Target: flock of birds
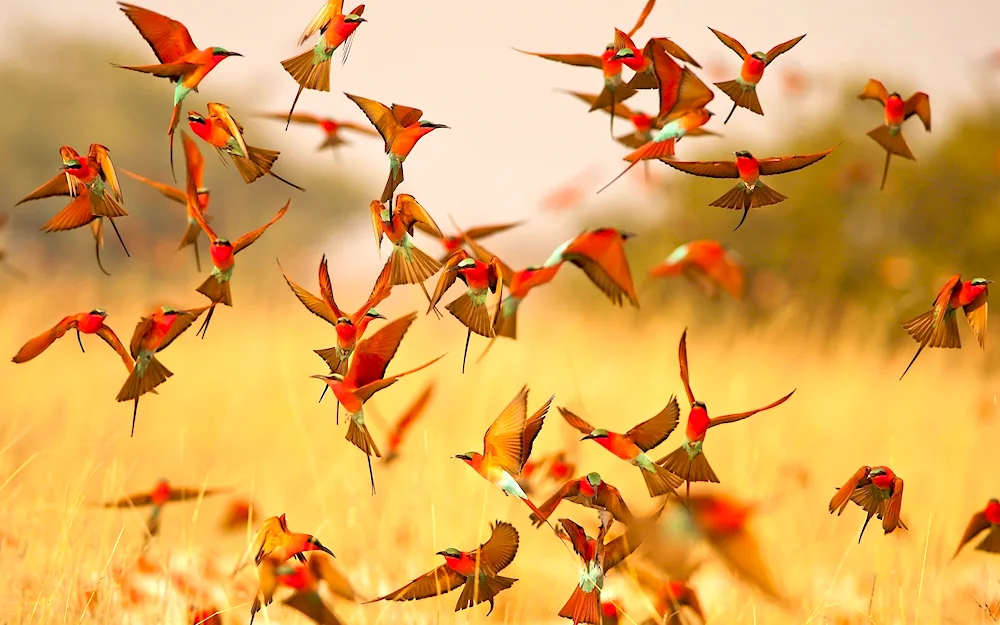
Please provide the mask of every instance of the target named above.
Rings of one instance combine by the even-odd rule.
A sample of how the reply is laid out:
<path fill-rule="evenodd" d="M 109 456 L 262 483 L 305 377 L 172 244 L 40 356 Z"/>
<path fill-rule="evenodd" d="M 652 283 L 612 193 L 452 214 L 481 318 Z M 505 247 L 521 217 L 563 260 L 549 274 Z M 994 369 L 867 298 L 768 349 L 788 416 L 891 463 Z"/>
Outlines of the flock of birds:
<path fill-rule="evenodd" d="M 445 308 L 468 329 L 464 352 L 473 333 L 494 341 L 499 337 L 516 338 L 517 310 L 531 289 L 549 283 L 566 263 L 577 266 L 615 304 L 639 306 L 624 246 L 630 234 L 614 228 L 591 229 L 558 246 L 544 263 L 515 271 L 482 246 L 482 239 L 520 224 L 508 223 L 443 233 L 428 211 L 411 195 L 395 193 L 404 180 L 403 164 L 421 138 L 447 126 L 425 120 L 421 109 L 347 94 L 375 128 L 293 112 L 303 90 L 330 91 L 331 58 L 342 47 L 345 61 L 354 35 L 363 22 L 364 4 L 345 14 L 342 0 L 328 0 L 302 33 L 299 46 L 318 33 L 315 46 L 281 63 L 300 87 L 289 111 L 268 117 L 319 125 L 326 135 L 320 149 L 344 146 L 343 131 L 382 137 L 390 168 L 385 188 L 369 206 L 377 245 L 387 238 L 393 249 L 367 300 L 354 310 L 337 305 L 325 255 L 318 264 L 319 296 L 282 274 L 291 290 L 307 310 L 335 327 L 336 345 L 315 350 L 331 370 L 317 377 L 331 391 L 348 416 L 347 440 L 366 454 L 373 495 L 376 491 L 370 457 L 384 458 L 365 422 L 364 403 L 401 378 L 435 364 L 439 357 L 407 371 L 387 375 L 388 367 L 417 313 L 392 320 L 368 335 L 369 324 L 386 318 L 375 309 L 399 285 L 421 285 L 432 313 L 458 279 L 465 287 Z M 735 161 L 682 161 L 675 158 L 676 143 L 686 136 L 705 135 L 714 93 L 692 70 L 701 66 L 673 40 L 655 37 L 640 48 L 631 40 L 655 5 L 649 0 L 632 30 L 617 30 L 602 54 L 526 54 L 603 71 L 603 88 L 598 94 L 572 93 L 575 97 L 609 114 L 613 138 L 630 149 L 627 169 L 654 159 L 692 175 L 738 180 L 735 186 L 710 205 L 744 211 L 738 229 L 751 209 L 779 203 L 787 198 L 760 179 L 812 166 L 832 152 L 758 159 L 746 150 L 735 151 Z M 535 526 L 548 525 L 583 560 L 578 584 L 558 615 L 575 623 L 600 623 L 618 613 L 600 598 L 605 576 L 649 536 L 665 505 L 646 518 L 635 517 L 617 489 L 594 471 L 581 476 L 561 457 L 532 462 L 529 457 L 554 398 L 528 415 L 528 387 L 521 388 L 486 431 L 482 449 L 454 456 L 504 492 L 524 502 Z M 133 401 L 132 436 L 140 397 L 156 391 L 173 374 L 157 357 L 205 313 L 198 335 L 204 337 L 217 305 L 233 306 L 231 286 L 237 255 L 259 239 L 289 211 L 291 199 L 265 224 L 232 240 L 212 228 L 203 157 L 196 141 L 181 130 L 187 184 L 180 188 L 125 171 L 186 208 L 187 224 L 179 248 L 191 246 L 200 273 L 199 237 L 207 235 L 212 271 L 197 288 L 208 304 L 183 310 L 163 306 L 140 318 L 127 348 L 106 323 L 107 311 L 99 308 L 69 316 L 25 344 L 12 359 L 17 364 L 32 360 L 71 330 L 84 350 L 81 334 L 96 334 L 117 352 L 129 372 L 116 401 Z M 621 434 L 594 425 L 562 406 L 557 410 L 571 427 L 639 470 L 651 498 L 666 497 L 695 518 L 713 518 L 716 526 L 739 528 L 747 513 L 721 499 L 690 494 L 692 482 L 720 482 L 703 449 L 709 429 L 780 407 L 795 391 L 761 408 L 713 417 L 691 389 L 685 330 L 678 349 L 680 375 L 690 407 L 682 444 L 656 461 L 650 455 L 679 425 L 680 407 L 672 395 L 658 414 Z M 249 618 L 271 602 L 280 585 L 297 591 L 286 603 L 324 624 L 341 622 L 316 592 L 321 579 L 334 588 L 351 588 L 331 560 L 333 553 L 314 536 L 290 531 L 283 515 L 265 519 L 247 553 L 257 565 L 260 580 Z M 99 267 L 104 224 L 128 215 L 110 150 L 95 142 L 85 155 L 63 145 L 59 172 L 20 202 L 67 195 L 71 202 L 41 228 L 48 233 L 91 226 Z M 486 542 L 474 549 L 438 551 L 445 563 L 376 601 L 405 601 L 432 597 L 462 587 L 455 611 L 488 602 L 518 581 L 501 573 L 515 561 L 520 535 L 508 521 L 496 521 Z M 222 60 L 240 55 L 220 47 L 197 48 L 183 24 L 151 10 L 119 1 L 121 9 L 154 51 L 158 64 L 117 66 L 171 80 L 175 85 L 168 135 L 172 171 L 174 139 L 185 99 Z M 903 325 L 920 347 L 960 348 L 956 316 L 961 307 L 982 347 L 986 340 L 988 279 L 963 280 L 957 274 L 944 285 L 930 310 Z M 212 102 L 206 113 L 186 112 L 190 132 L 231 160 L 248 185 L 266 175 L 303 190 L 272 171 L 279 152 L 250 146 L 227 104 Z M 737 256 L 713 240 L 684 244 L 650 272 L 654 276 L 685 275 L 709 297 L 722 292 L 742 298 L 744 272 Z M 903 479 L 885 466 L 861 466 L 833 496 L 828 509 L 840 515 L 852 501 L 867 513 L 860 535 L 875 516 L 887 534 L 902 527 Z M 914 114 L 930 129 L 930 98 L 920 91 L 905 100 L 872 78 L 858 97 L 881 103 L 885 122 L 868 134 L 886 151 L 883 188 L 891 155 L 913 159 L 900 128 Z M 749 53 L 738 40 L 713 29 L 713 33 L 742 59 L 739 77 L 715 85 L 734 102 L 727 120 L 738 107 L 763 116 L 757 90 L 768 65 L 802 41 L 802 35 L 762 52 Z M 165 503 L 209 496 L 211 490 L 178 488 L 162 482 L 151 492 L 108 503 L 112 507 L 153 506 L 147 535 L 156 535 Z M 1000 554 L 1000 502 L 994 499 L 971 519 L 958 549 L 986 531 L 977 549 Z M 670 581 L 659 622 L 679 623 L 681 605 L 704 618 L 694 590 L 681 581 Z M 563 500 L 598 511 L 600 526 L 595 538 L 570 518 L 550 519 Z M 431 391 L 429 386 L 393 429 L 385 462 L 396 458 L 406 432 L 425 408 Z M 563 485 L 539 506 L 529 497 L 528 478 L 544 465 Z M 660 108 L 653 115 L 631 110 L 624 102 L 640 91 L 657 90 Z M 415 230 L 439 239 L 445 254 L 438 259 L 415 246 Z M 615 117 L 627 118 L 634 128 L 625 135 L 614 136 Z M 607 537 L 616 521 L 628 528 L 614 540 Z M 209 612 L 196 622 L 212 622 L 219 614 Z M 432 294 L 424 285 L 438 274 Z"/>

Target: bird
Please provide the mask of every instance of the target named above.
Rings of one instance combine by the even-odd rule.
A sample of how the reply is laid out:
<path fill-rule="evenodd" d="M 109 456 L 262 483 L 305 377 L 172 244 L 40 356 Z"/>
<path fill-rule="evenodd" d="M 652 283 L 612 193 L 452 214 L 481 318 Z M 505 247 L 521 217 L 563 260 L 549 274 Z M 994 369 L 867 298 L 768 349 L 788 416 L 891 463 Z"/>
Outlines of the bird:
<path fill-rule="evenodd" d="M 988 532 L 977 546 L 975 550 L 991 553 L 1000 553 L 1000 500 L 994 498 L 989 500 L 985 508 L 975 513 L 970 519 L 953 557 L 957 557 L 962 548 L 983 532 Z"/>
<path fill-rule="evenodd" d="M 834 148 L 822 152 L 798 156 L 773 157 L 757 159 L 750 152 L 743 150 L 735 152 L 736 161 L 687 161 L 667 160 L 663 161 L 671 167 L 692 175 L 713 178 L 738 178 L 739 182 L 732 189 L 709 205 L 712 206 L 742 210 L 743 216 L 734 231 L 743 224 L 751 208 L 758 208 L 779 203 L 788 198 L 760 180 L 761 176 L 784 174 L 802 169 L 819 161 L 832 152 Z"/>
<path fill-rule="evenodd" d="M 123 2 L 117 2 L 120 8 L 150 46 L 160 64 L 138 66 L 114 65 L 116 67 L 149 74 L 162 78 L 168 78 L 175 86 L 172 112 L 168 131 L 171 169 L 173 174 L 173 136 L 180 119 L 182 102 L 191 91 L 197 91 L 202 80 L 220 63 L 227 58 L 243 55 L 220 47 L 210 47 L 199 50 L 194 43 L 187 28 L 178 21 L 144 8 Z"/>
<path fill-rule="evenodd" d="M 363 406 L 375 393 L 392 385 L 402 377 L 423 369 L 440 359 L 443 355 L 415 368 L 389 377 L 385 377 L 386 370 L 410 326 L 416 318 L 415 312 L 386 324 L 371 336 L 359 342 L 346 374 L 314 375 L 310 377 L 324 381 L 347 411 L 350 419 L 346 439 L 365 453 L 367 457 L 373 496 L 376 492 L 371 464 L 371 456 L 382 457 L 365 423 Z"/>
<path fill-rule="evenodd" d="M 442 264 L 454 253 L 466 247 L 466 238 L 477 240 L 501 233 L 523 224 L 523 221 L 507 223 L 469 228 L 456 235 L 444 235 L 421 221 L 414 224 L 415 228 L 438 239 L 444 249 L 444 254 L 437 259 Z M 481 262 L 489 262 L 488 259 Z"/>
<path fill-rule="evenodd" d="M 312 552 L 306 563 L 282 564 L 276 571 L 278 584 L 294 589 L 293 594 L 284 600 L 283 604 L 296 610 L 321 625 L 341 625 L 342 621 L 337 617 L 318 592 L 323 581 L 332 593 L 348 601 L 358 602 L 358 595 L 348 579 L 336 565 L 333 558 L 321 552 Z"/>
<path fill-rule="evenodd" d="M 419 140 L 435 130 L 450 127 L 423 119 L 423 113 L 420 109 L 398 104 L 392 104 L 391 108 L 379 102 L 358 96 L 344 93 L 347 97 L 357 104 L 384 140 L 385 152 L 389 158 L 390 169 L 387 181 L 379 202 L 391 205 L 396 188 L 404 181 L 403 163 Z"/>
<path fill-rule="evenodd" d="M 130 400 L 134 401 L 131 436 L 133 437 L 138 404 L 141 396 L 153 390 L 173 375 L 154 355 L 166 348 L 209 308 L 208 306 L 193 309 L 181 310 L 168 306 L 161 306 L 148 315 L 141 318 L 134 331 L 129 350 L 135 364 L 115 400 L 121 402 Z"/>
<path fill-rule="evenodd" d="M 561 501 L 566 500 L 589 508 L 593 508 L 610 514 L 615 520 L 627 525 L 632 522 L 633 516 L 617 488 L 604 481 L 599 473 L 591 472 L 584 476 L 567 481 L 560 489 L 538 507 L 545 516 L 531 515 L 531 520 L 536 527 L 540 527 L 544 522 L 556 509 Z"/>
<path fill-rule="evenodd" d="M 347 14 L 343 13 L 344 0 L 327 0 L 310 22 L 299 41 L 300 46 L 316 32 L 321 33 L 314 48 L 281 62 L 283 68 L 295 80 L 299 87 L 287 117 L 286 131 L 291 122 L 295 105 L 304 89 L 330 92 L 330 62 L 336 50 L 344 44 L 343 63 L 347 60 L 355 32 L 365 20 L 362 16 L 365 8 L 363 3 Z"/>
<path fill-rule="evenodd" d="M 651 589 L 654 593 L 654 610 L 659 618 L 647 621 L 642 625 L 686 625 L 692 621 L 681 617 L 680 608 L 685 607 L 689 608 L 703 623 L 707 620 L 700 603 L 696 590 L 685 581 L 672 579 L 658 582 L 655 587 Z"/>
<path fill-rule="evenodd" d="M 794 394 L 795 390 L 772 403 L 759 409 L 710 418 L 706 406 L 703 402 L 696 400 L 690 385 L 686 341 L 687 331 L 686 327 L 679 342 L 678 354 L 680 375 L 691 408 L 688 417 L 684 442 L 678 449 L 657 461 L 657 464 L 683 479 L 686 484 L 687 497 L 690 501 L 690 483 L 695 482 L 720 482 L 703 451 L 703 446 L 707 432 L 712 427 L 745 419 L 757 413 L 769 410 L 782 404 Z"/>
<path fill-rule="evenodd" d="M 208 118 L 194 111 L 188 111 L 187 119 L 191 130 L 200 138 L 214 147 L 218 155 L 228 154 L 246 183 L 250 184 L 266 174 L 271 176 L 300 191 L 306 191 L 303 187 L 297 185 L 274 173 L 271 169 L 279 156 L 280 152 L 247 145 L 243 135 L 243 126 L 230 114 L 228 105 L 214 102 L 207 103 Z"/>
<path fill-rule="evenodd" d="M 456 612 L 486 602 L 490 604 L 488 615 L 492 612 L 496 595 L 509 588 L 518 580 L 501 576 L 500 572 L 507 568 L 515 558 L 519 544 L 519 534 L 509 522 L 497 521 L 490 525 L 491 533 L 490 538 L 473 551 L 461 551 L 455 548 L 449 548 L 438 552 L 445 560 L 445 564 L 419 577 L 397 590 L 368 602 L 417 600 L 441 595 L 459 587 L 464 586 L 455 608 Z"/>
<path fill-rule="evenodd" d="M 452 254 L 444 265 L 426 314 L 432 311 L 448 289 L 460 278 L 466 286 L 465 292 L 446 306 L 447 310 L 467 328 L 467 337 L 463 354 L 462 373 L 464 374 L 469 343 L 473 332 L 487 338 L 494 338 L 493 320 L 497 318 L 502 298 L 503 272 L 496 257 L 487 262 L 480 261 L 471 256 L 464 250 L 458 250 Z M 492 316 L 487 306 L 487 296 L 492 292 L 495 296 Z"/>
<path fill-rule="evenodd" d="M 349 143 L 342 135 L 342 131 L 349 131 L 363 136 L 378 137 L 378 132 L 373 129 L 351 121 L 329 118 L 307 113 L 293 113 L 289 120 L 293 122 L 318 126 L 324 132 L 324 141 L 316 148 L 321 151 L 327 149 L 334 150 Z M 272 119 L 285 120 L 288 116 L 284 113 L 263 113 L 258 116 Z"/>
<path fill-rule="evenodd" d="M 506 496 L 513 495 L 522 501 L 539 517 L 545 516 L 523 491 L 517 480 L 530 454 L 534 441 L 541 429 L 554 396 L 550 397 L 533 415 L 527 417 L 527 405 L 528 387 L 524 386 L 494 421 L 484 434 L 483 453 L 472 451 L 454 456 L 467 464 L 482 477 L 502 490 Z"/>
<path fill-rule="evenodd" d="M 981 348 L 985 348 L 986 333 L 988 316 L 988 286 L 993 280 L 978 278 L 963 282 L 960 274 L 954 274 L 944 285 L 934 300 L 932 309 L 904 323 L 903 327 L 912 338 L 919 343 L 918 350 L 899 379 L 903 378 L 925 347 L 960 348 L 961 344 L 956 317 L 957 310 L 961 308 Z"/>
<path fill-rule="evenodd" d="M 416 223 L 422 223 L 440 236 L 440 230 L 428 212 L 410 194 L 400 194 L 396 200 L 394 208 L 387 208 L 384 202 L 373 200 L 370 204 L 370 211 L 377 244 L 380 250 L 383 236 L 387 238 L 393 246 L 387 263 L 390 273 L 390 285 L 419 284 L 429 303 L 431 298 L 423 283 L 442 268 L 442 264 L 415 246 L 412 237 Z"/>
<path fill-rule="evenodd" d="M 382 459 L 386 464 L 391 463 L 399 457 L 399 450 L 407 433 L 412 427 L 416 420 L 426 412 L 435 388 L 435 383 L 432 381 L 426 385 L 421 392 L 406 409 L 393 426 L 388 437 L 387 451 Z"/>
<path fill-rule="evenodd" d="M 256 613 L 263 607 L 270 605 L 273 600 L 273 596 L 278 586 L 278 569 L 288 560 L 309 551 L 321 551 L 331 557 L 335 557 L 332 551 L 326 547 L 313 535 L 301 533 L 285 533 L 285 543 L 275 547 L 263 555 L 257 565 L 259 577 L 259 585 L 250 612 L 250 623 L 252 624 Z"/>
<path fill-rule="evenodd" d="M 544 265 L 558 265 L 568 262 L 582 269 L 592 283 L 596 286 L 617 306 L 623 306 L 626 300 L 633 306 L 638 308 L 639 304 L 624 247 L 625 242 L 636 235 L 615 228 L 603 227 L 585 231 L 556 248 Z"/>
<path fill-rule="evenodd" d="M 123 362 L 130 373 L 134 365 L 132 358 L 115 333 L 105 322 L 108 314 L 104 308 L 96 308 L 87 312 L 83 312 L 65 317 L 59 321 L 56 325 L 26 342 L 12 359 L 14 363 L 25 363 L 35 358 L 51 346 L 53 342 L 65 335 L 69 330 L 75 330 L 81 350 L 85 352 L 80 333 L 97 335 L 116 352 Z"/>
<path fill-rule="evenodd" d="M 210 221 L 212 217 L 205 214 L 209 209 L 210 192 L 204 181 L 204 158 L 193 139 L 181 130 L 182 143 L 185 155 L 188 184 L 193 185 L 196 192 L 198 206 L 206 222 Z M 202 229 L 191 211 L 186 210 L 187 216 L 186 228 L 179 245 L 178 250 L 191 245 L 194 252 L 197 271 L 201 273 L 200 255 L 198 247 L 198 239 L 202 233 Z M 125 174 L 157 190 L 168 199 L 187 207 L 187 195 L 185 191 L 147 178 L 127 170 L 122 170 Z"/>
<path fill-rule="evenodd" d="M 632 40 L 631 35 L 615 28 L 614 48 L 616 60 L 635 72 L 634 77 L 626 84 L 632 89 L 656 89 L 659 85 L 653 66 L 654 51 L 658 47 L 671 56 L 695 67 L 700 69 L 701 65 L 689 54 L 682 48 L 668 38 L 659 37 L 650 39 L 641 50 Z"/>
<path fill-rule="evenodd" d="M 146 523 L 147 533 L 147 540 L 159 533 L 161 521 L 160 515 L 164 506 L 170 502 L 178 502 L 207 497 L 228 492 L 229 489 L 216 489 L 173 487 L 167 479 L 159 479 L 152 490 L 147 492 L 127 495 L 118 499 L 99 504 L 105 508 L 135 508 L 147 506 L 152 506 L 152 512 Z"/>
<path fill-rule="evenodd" d="M 766 53 L 759 51 L 750 54 L 742 44 L 735 39 L 717 30 L 709 28 L 721 41 L 741 58 L 742 64 L 739 76 L 735 80 L 713 83 L 734 101 L 733 107 L 723 123 L 727 123 L 737 107 L 743 107 L 759 115 L 764 114 L 759 102 L 756 91 L 756 87 L 764 75 L 766 67 L 780 55 L 790 50 L 806 36 L 805 34 L 775 46 Z"/>
<path fill-rule="evenodd" d="M 727 293 L 735 299 L 742 300 L 745 292 L 745 267 L 742 259 L 736 252 L 725 245 L 713 240 L 695 240 L 681 245 L 671 252 L 665 261 L 654 266 L 648 271 L 651 278 L 663 278 L 682 275 L 704 295 L 710 299 L 717 299 L 721 291 Z"/>
<path fill-rule="evenodd" d="M 287 546 L 293 542 L 293 536 L 288 527 L 284 512 L 279 516 L 270 517 L 264 520 L 259 527 L 253 539 L 237 562 L 232 573 L 234 577 L 244 568 L 249 565 L 251 556 L 255 565 L 259 565 L 265 557 L 277 548 Z M 306 556 L 300 553 L 291 557 L 303 563 L 307 561 Z"/>
<path fill-rule="evenodd" d="M 869 521 L 876 515 L 881 520 L 884 533 L 888 534 L 899 528 L 908 529 L 900 518 L 904 481 L 886 466 L 862 466 L 855 473 L 837 492 L 831 500 L 829 506 L 830 513 L 841 514 L 850 502 L 856 503 L 866 512 L 867 516 L 858 539 L 859 544 Z"/>
<path fill-rule="evenodd" d="M 916 92 L 904 101 L 898 92 L 889 93 L 881 82 L 875 79 L 870 79 L 857 99 L 862 100 L 875 100 L 881 103 L 884 109 L 884 123 L 866 134 L 887 151 L 880 190 L 884 190 L 891 156 L 896 155 L 911 160 L 915 159 L 902 134 L 901 124 L 914 115 L 918 116 L 927 131 L 931 131 L 931 116 L 929 96 L 923 92 Z"/>
<path fill-rule="evenodd" d="M 215 308 L 218 304 L 233 307 L 230 282 L 235 268 L 235 256 L 258 240 L 273 224 L 283 217 L 290 205 L 290 198 L 270 221 L 256 229 L 243 235 L 234 241 L 218 236 L 205 219 L 200 210 L 197 191 L 193 186 L 193 181 L 189 181 L 187 197 L 187 209 L 193 216 L 210 241 L 209 251 L 213 266 L 212 272 L 196 290 L 209 299 L 211 303 L 207 316 L 197 333 L 204 339 Z"/>
<path fill-rule="evenodd" d="M 654 497 L 667 494 L 677 495 L 676 488 L 682 484 L 682 480 L 655 463 L 648 457 L 647 452 L 662 443 L 676 427 L 679 421 L 679 406 L 675 396 L 671 396 L 665 407 L 655 416 L 635 426 L 623 435 L 603 428 L 596 428 L 565 407 L 557 407 L 560 413 L 569 425 L 585 435 L 581 440 L 592 440 L 619 458 L 639 468 L 650 496 Z"/>

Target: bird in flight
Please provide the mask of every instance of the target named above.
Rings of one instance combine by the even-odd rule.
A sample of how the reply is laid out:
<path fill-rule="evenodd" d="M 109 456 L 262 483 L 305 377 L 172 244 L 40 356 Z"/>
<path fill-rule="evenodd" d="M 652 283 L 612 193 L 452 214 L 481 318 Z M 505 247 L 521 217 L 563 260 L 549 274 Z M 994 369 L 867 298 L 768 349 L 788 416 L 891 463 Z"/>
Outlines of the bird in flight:
<path fill-rule="evenodd" d="M 868 523 L 874 515 L 881 520 L 886 535 L 898 528 L 908 529 L 900 518 L 904 481 L 886 466 L 862 466 L 837 492 L 831 500 L 829 506 L 830 513 L 841 514 L 850 502 L 857 504 L 867 513 L 858 541 L 860 543 Z"/>
<path fill-rule="evenodd" d="M 293 113 L 290 118 L 291 122 L 317 126 L 324 134 L 324 140 L 316 149 L 321 151 L 327 149 L 336 151 L 339 147 L 350 144 L 348 140 L 344 138 L 343 133 L 348 131 L 362 136 L 379 137 L 378 132 L 372 128 L 351 121 L 329 118 L 307 113 Z M 265 113 L 258 116 L 271 119 L 284 120 L 288 116 L 284 113 Z"/>
<path fill-rule="evenodd" d="M 161 522 L 160 514 L 167 503 L 192 500 L 228 492 L 230 489 L 214 489 L 174 487 L 165 479 L 160 479 L 155 485 L 151 491 L 128 495 L 118 499 L 100 504 L 103 508 L 137 508 L 147 506 L 152 506 L 151 514 L 146 523 L 147 534 L 146 539 L 147 541 L 159 533 Z"/>
<path fill-rule="evenodd" d="M 96 308 L 91 311 L 68 316 L 59 321 L 56 325 L 26 342 L 12 359 L 14 363 L 25 363 L 36 357 L 46 350 L 55 341 L 63 336 L 70 330 L 75 330 L 81 350 L 85 352 L 82 341 L 81 334 L 92 334 L 98 336 L 112 348 L 119 356 L 131 374 L 133 363 L 132 358 L 115 333 L 105 322 L 107 315 L 107 310 L 100 308 Z"/>
<path fill-rule="evenodd" d="M 881 82 L 875 79 L 870 79 L 857 99 L 878 101 L 884 107 L 884 123 L 866 134 L 887 151 L 880 190 L 884 190 L 891 156 L 895 155 L 911 160 L 916 160 L 906 142 L 901 128 L 904 121 L 915 115 L 922 121 L 926 131 L 931 131 L 931 116 L 929 96 L 923 92 L 916 92 L 904 101 L 898 92 L 889 93 Z"/>
<path fill-rule="evenodd" d="M 653 266 L 649 272 L 650 277 L 663 278 L 683 275 L 701 292 L 710 299 L 717 299 L 720 292 L 724 291 L 737 300 L 743 300 L 745 288 L 745 268 L 742 260 L 738 254 L 727 246 L 712 240 L 697 240 L 683 244 L 672 251 L 665 261 Z"/>
<path fill-rule="evenodd" d="M 596 472 L 592 472 L 582 477 L 567 481 L 560 489 L 538 507 L 546 517 L 541 517 L 531 514 L 531 520 L 536 527 L 540 527 L 544 522 L 555 510 L 563 500 L 569 501 L 588 508 L 592 508 L 607 513 L 615 520 L 628 525 L 634 518 L 618 489 L 604 481 L 600 474 Z"/>
<path fill-rule="evenodd" d="M 969 521 L 953 558 L 957 556 L 963 547 L 973 540 L 983 532 L 988 532 L 977 546 L 975 550 L 991 553 L 1000 553 L 1000 500 L 994 498 L 989 501 L 984 509 L 975 513 Z"/>

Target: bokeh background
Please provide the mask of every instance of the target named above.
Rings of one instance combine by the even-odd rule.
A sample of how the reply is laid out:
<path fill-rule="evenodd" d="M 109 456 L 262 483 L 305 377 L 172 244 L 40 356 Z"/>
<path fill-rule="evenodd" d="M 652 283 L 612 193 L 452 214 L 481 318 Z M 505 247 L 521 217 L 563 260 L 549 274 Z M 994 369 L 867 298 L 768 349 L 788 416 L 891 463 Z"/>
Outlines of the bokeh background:
<path fill-rule="evenodd" d="M 145 5 L 186 23 L 198 46 L 219 45 L 246 55 L 223 63 L 186 102 L 195 111 L 211 100 L 230 104 L 252 145 L 282 150 L 275 172 L 309 189 L 303 194 L 267 177 L 249 186 L 204 148 L 216 230 L 233 237 L 255 228 L 291 197 L 288 215 L 241 257 L 234 281 L 235 308 L 218 310 L 206 341 L 187 334 L 162 357 L 176 376 L 141 403 L 135 438 L 128 438 L 130 406 L 112 401 L 125 376 L 113 353 L 91 339 L 82 355 L 69 335 L 30 364 L 0 364 L 0 562 L 9 578 L 0 594 L 0 615 L 10 622 L 183 622 L 184 605 L 174 587 L 155 574 L 126 611 L 115 593 L 83 610 L 91 587 L 114 588 L 112 571 L 135 572 L 144 511 L 104 512 L 88 503 L 148 488 L 160 476 L 185 485 L 227 486 L 258 501 L 265 516 L 286 512 L 293 529 L 317 533 L 368 597 L 386 592 L 437 564 L 435 550 L 474 547 L 493 518 L 511 519 L 522 533 L 522 549 L 509 573 L 523 581 L 500 597 L 491 621 L 550 623 L 575 584 L 578 568 L 548 532 L 531 528 L 524 510 L 448 457 L 478 446 L 487 425 L 523 384 L 530 384 L 532 408 L 548 396 L 611 429 L 624 430 L 658 411 L 670 393 L 681 393 L 675 357 L 679 333 L 688 326 L 694 386 L 715 410 L 737 411 L 799 389 L 781 409 L 714 432 L 708 447 L 724 492 L 761 503 L 756 527 L 770 566 L 796 607 L 783 610 L 711 561 L 692 577 L 712 622 L 990 622 L 979 604 L 998 600 L 996 565 L 979 553 L 949 561 L 968 516 L 996 494 L 996 349 L 979 350 L 963 328 L 963 351 L 927 351 L 902 383 L 896 380 L 915 348 L 897 324 L 923 310 L 949 275 L 996 278 L 1000 189 L 1000 64 L 994 42 L 1000 7 L 992 2 L 843 2 L 821 6 L 787 0 L 761 6 L 660 2 L 636 40 L 669 35 L 702 63 L 705 82 L 729 79 L 739 62 L 707 29 L 710 24 L 757 50 L 808 32 L 801 44 L 770 67 L 759 91 L 765 118 L 741 110 L 723 127 L 729 100 L 718 91 L 709 128 L 723 136 L 681 141 L 681 158 L 727 158 L 738 148 L 763 156 L 837 150 L 813 168 L 772 181 L 790 200 L 753 213 L 737 233 L 738 214 L 707 206 L 727 183 L 696 179 L 654 163 L 649 180 L 638 167 L 602 195 L 594 192 L 618 172 L 625 149 L 610 140 L 604 113 L 589 113 L 559 88 L 596 92 L 602 86 L 597 71 L 562 66 L 510 50 L 600 53 L 614 26 L 629 28 L 643 3 L 549 0 L 545 3 L 372 2 L 345 65 L 333 64 L 333 93 L 304 92 L 296 110 L 365 122 L 341 91 L 421 107 L 429 119 L 452 126 L 425 139 L 407 162 L 404 185 L 446 229 L 525 219 L 525 225 L 489 240 L 486 246 L 516 268 L 540 262 L 559 244 L 587 227 L 611 225 L 639 234 L 627 244 L 642 309 L 615 309 L 572 267 L 522 305 L 518 342 L 500 342 L 484 362 L 459 375 L 464 329 L 452 319 L 418 319 L 390 370 L 403 370 L 446 351 L 447 358 L 371 401 L 376 440 L 426 382 L 437 380 L 434 401 L 394 467 L 375 466 L 378 496 L 370 496 L 364 459 L 332 421 L 333 403 L 315 404 L 323 363 L 309 351 L 332 344 L 333 332 L 292 298 L 274 261 L 311 290 L 319 256 L 328 255 L 338 300 L 351 309 L 366 296 L 385 258 L 372 245 L 367 207 L 384 182 L 386 164 L 379 139 L 358 138 L 337 154 L 316 151 L 320 132 L 253 117 L 255 112 L 288 110 L 296 85 L 279 66 L 317 6 L 308 0 L 267 3 L 173 1 Z M 9 207 L 56 172 L 60 145 L 107 144 L 118 167 L 169 182 L 165 135 L 172 90 L 166 82 L 110 66 L 153 62 L 152 53 L 113 2 L 59 2 L 8 2 L 0 11 L 0 207 Z M 124 341 L 140 316 L 159 304 L 202 305 L 190 250 L 175 252 L 185 222 L 179 206 L 123 176 L 128 217 L 117 222 L 133 256 L 126 259 L 110 232 L 102 258 L 112 277 L 98 273 L 87 229 L 55 235 L 38 232 L 62 201 L 50 200 L 12 207 L 0 244 L 24 281 L 0 273 L 0 350 L 10 352 L 66 315 L 101 306 Z M 682 280 L 648 281 L 648 269 L 684 241 L 706 237 L 731 245 L 749 266 L 747 300 L 708 301 Z M 907 480 L 904 514 L 911 531 L 883 537 L 877 527 L 857 546 L 860 509 L 833 518 L 825 512 L 830 492 L 862 464 L 888 464 Z M 162 574 L 186 557 L 226 563 L 240 554 L 246 535 L 221 536 L 216 525 L 224 500 L 170 507 L 152 553 Z M 904 130 L 917 162 L 894 159 L 885 192 L 877 191 L 884 153 L 864 134 L 882 120 L 877 105 L 854 99 L 869 76 L 906 95 L 919 88 L 932 96 L 933 133 L 911 120 Z M 654 508 L 633 470 L 576 436 L 553 411 L 536 447 L 541 455 L 565 446 L 583 470 L 599 470 L 639 512 Z M 452 615 L 453 597 L 411 604 L 338 606 L 352 622 L 483 622 L 485 608 Z M 422 308 L 419 288 L 398 288 L 380 310 L 391 319 Z M 252 589 L 227 587 L 218 605 L 243 623 Z M 645 607 L 624 575 L 608 583 L 638 623 Z M 277 605 L 259 620 L 302 622 Z M 642 93 L 628 104 L 652 110 L 656 97 Z M 437 242 L 418 235 L 420 246 L 437 255 Z M 591 513 L 572 508 L 559 512 L 588 521 Z M 473 338 L 471 359 L 485 343 Z"/>

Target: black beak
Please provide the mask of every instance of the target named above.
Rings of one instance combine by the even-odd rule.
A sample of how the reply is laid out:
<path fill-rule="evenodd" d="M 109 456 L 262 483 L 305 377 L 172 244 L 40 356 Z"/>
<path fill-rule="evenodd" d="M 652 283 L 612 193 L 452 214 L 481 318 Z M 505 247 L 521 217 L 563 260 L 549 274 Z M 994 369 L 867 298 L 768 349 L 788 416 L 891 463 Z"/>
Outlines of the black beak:
<path fill-rule="evenodd" d="M 446 125 L 433 123 L 429 125 L 431 126 L 430 127 L 437 129 L 450 129 L 450 127 Z"/>
<path fill-rule="evenodd" d="M 318 543 L 316 545 L 319 550 L 324 552 L 332 557 L 337 557 L 333 553 L 333 552 L 323 545 Z"/>
<path fill-rule="evenodd" d="M 240 57 L 244 56 L 240 53 L 236 52 L 228 52 L 226 56 L 235 56 Z"/>
<path fill-rule="evenodd" d="M 579 439 L 582 441 L 586 440 L 590 440 L 594 438 L 591 434 L 589 434 Z"/>

